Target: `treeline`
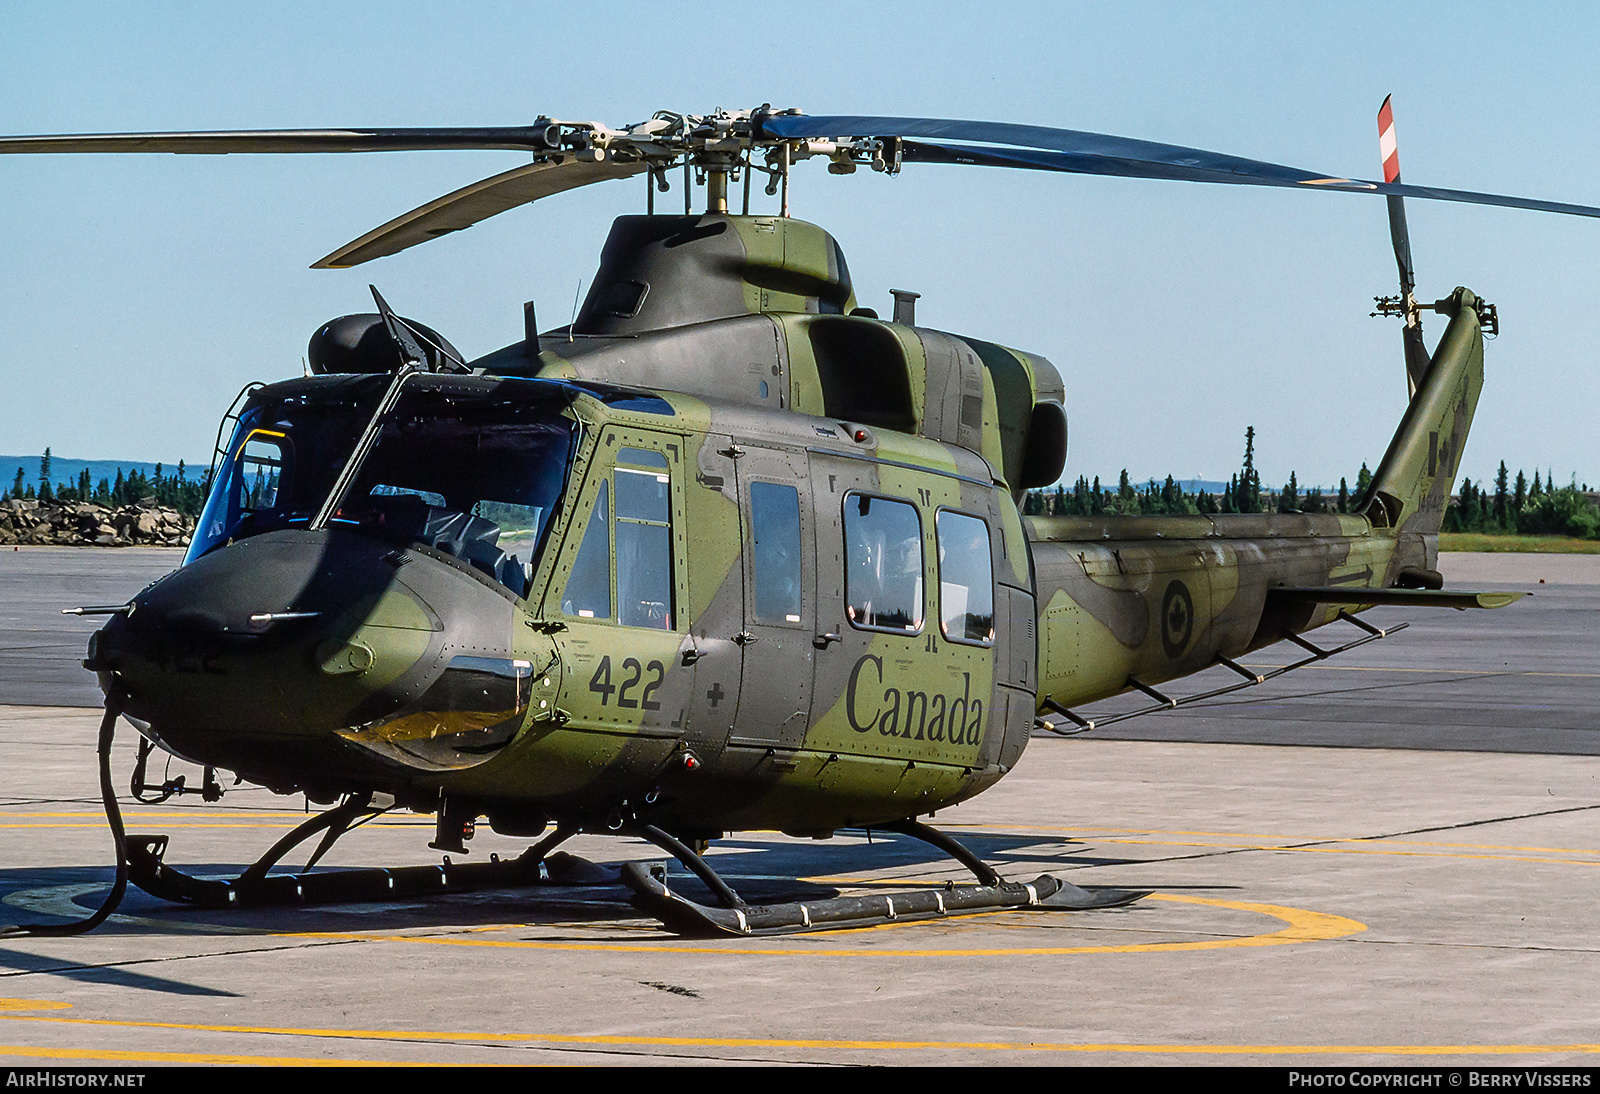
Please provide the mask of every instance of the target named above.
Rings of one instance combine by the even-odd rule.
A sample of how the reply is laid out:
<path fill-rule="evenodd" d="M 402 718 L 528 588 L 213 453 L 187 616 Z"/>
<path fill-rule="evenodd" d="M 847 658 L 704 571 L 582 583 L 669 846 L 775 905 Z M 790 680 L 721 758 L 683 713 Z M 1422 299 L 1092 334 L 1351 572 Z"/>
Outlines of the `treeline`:
<path fill-rule="evenodd" d="M 1600 538 L 1600 514 L 1586 483 L 1581 489 L 1575 481 L 1564 487 L 1552 487 L 1553 474 L 1542 480 L 1537 469 L 1530 485 L 1523 471 L 1518 471 L 1514 484 L 1510 481 L 1507 465 L 1501 461 L 1492 492 L 1463 478 L 1457 498 L 1445 515 L 1444 531 L 1495 534 L 1553 535 L 1592 539 Z"/>
<path fill-rule="evenodd" d="M 94 484 L 87 469 L 81 471 L 75 482 L 55 482 L 52 473 L 52 456 L 48 446 L 40 460 L 37 484 L 28 481 L 23 469 L 19 467 L 10 488 L 0 495 L 0 502 L 16 499 L 29 499 L 44 502 L 84 502 L 110 507 L 150 503 L 175 510 L 190 518 L 198 518 L 208 490 L 210 469 L 191 479 L 184 462 L 180 460 L 175 473 L 166 473 L 162 464 L 157 463 L 152 476 L 136 468 L 125 476 L 119 467 L 114 480 L 103 477 Z"/>
<path fill-rule="evenodd" d="M 1324 493 L 1320 487 L 1302 489 L 1294 472 L 1281 490 L 1264 489 L 1253 463 L 1254 429 L 1247 430 L 1243 464 L 1224 490 L 1187 492 L 1170 474 L 1162 484 L 1152 480 L 1135 485 L 1124 468 L 1115 487 L 1103 486 L 1100 479 L 1080 476 L 1070 488 L 1060 484 L 1053 489 L 1028 491 L 1023 510 L 1026 515 L 1168 515 L 1275 512 L 1284 513 L 1355 512 L 1370 485 L 1371 472 L 1363 462 L 1353 486 L 1342 477 L 1337 492 Z M 1553 487 L 1553 476 L 1536 472 L 1531 482 L 1521 470 L 1513 480 L 1502 460 L 1492 491 L 1464 478 L 1444 517 L 1443 531 L 1494 534 L 1551 535 L 1600 540 L 1600 509 L 1587 484 Z"/>
<path fill-rule="evenodd" d="M 1115 488 L 1103 487 L 1098 475 L 1091 480 L 1081 475 L 1070 489 L 1060 484 L 1051 491 L 1030 491 L 1023 502 L 1025 515 L 1167 515 L 1280 512 L 1349 512 L 1365 492 L 1372 475 L 1364 462 L 1353 487 L 1343 477 L 1336 492 L 1325 495 L 1320 487 L 1302 489 L 1294 472 L 1280 491 L 1265 490 L 1253 461 L 1254 428 L 1247 429 L 1244 457 L 1240 471 L 1231 476 L 1228 486 L 1217 494 L 1205 491 L 1188 492 L 1170 475 L 1160 484 L 1152 479 L 1141 485 L 1132 483 L 1125 468 Z"/>

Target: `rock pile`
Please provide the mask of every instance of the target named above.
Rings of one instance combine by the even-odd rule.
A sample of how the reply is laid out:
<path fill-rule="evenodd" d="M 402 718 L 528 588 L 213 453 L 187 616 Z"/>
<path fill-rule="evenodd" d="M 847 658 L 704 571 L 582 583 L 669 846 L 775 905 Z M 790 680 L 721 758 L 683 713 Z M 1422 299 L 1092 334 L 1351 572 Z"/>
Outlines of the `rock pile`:
<path fill-rule="evenodd" d="M 137 504 L 113 507 L 81 502 L 42 502 L 32 499 L 11 499 L 0 503 L 0 545 L 109 546 L 188 546 L 194 527 L 194 520 L 170 508 L 158 506 L 154 497 L 145 497 Z"/>

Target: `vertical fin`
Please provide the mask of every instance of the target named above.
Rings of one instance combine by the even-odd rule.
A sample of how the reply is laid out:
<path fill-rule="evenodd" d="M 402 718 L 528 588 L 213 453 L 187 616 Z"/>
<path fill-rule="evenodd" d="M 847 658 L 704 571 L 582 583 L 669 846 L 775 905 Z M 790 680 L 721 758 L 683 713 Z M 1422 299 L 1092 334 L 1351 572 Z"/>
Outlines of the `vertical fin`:
<path fill-rule="evenodd" d="M 1429 535 L 1439 530 L 1483 382 L 1483 341 L 1476 296 L 1460 287 L 1450 297 L 1431 306 L 1451 317 L 1429 368 L 1418 387 L 1378 468 L 1362 506 L 1373 525 Z"/>

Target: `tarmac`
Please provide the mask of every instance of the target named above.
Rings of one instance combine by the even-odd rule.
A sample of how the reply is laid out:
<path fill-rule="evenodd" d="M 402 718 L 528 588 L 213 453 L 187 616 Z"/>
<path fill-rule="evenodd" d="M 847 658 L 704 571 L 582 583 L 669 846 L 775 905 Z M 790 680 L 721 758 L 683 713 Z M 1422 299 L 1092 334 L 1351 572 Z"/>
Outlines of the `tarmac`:
<path fill-rule="evenodd" d="M 1368 612 L 1390 637 L 1224 698 L 1067 738 L 1042 733 L 998 787 L 934 820 L 1014 880 L 1050 873 L 1082 886 L 1150 890 L 1130 907 L 1087 912 L 1002 912 L 783 938 L 683 940 L 638 914 L 614 882 L 354 905 L 215 912 L 164 904 L 134 889 L 108 924 L 79 938 L 0 938 L 0 1064 L 97 1064 L 132 1070 L 169 1063 L 802 1064 L 1256 1064 L 1371 1067 L 1590 1066 L 1600 1048 L 1600 741 L 1592 711 L 1600 667 L 1600 556 L 1443 556 L 1449 587 L 1530 589 L 1535 595 L 1501 611 Z M 98 693 L 77 662 L 95 621 L 59 616 L 61 605 L 119 602 L 178 561 L 172 551 L 33 549 L 0 556 L 0 924 L 66 921 L 94 909 L 110 885 L 112 848 L 98 801 L 93 753 Z M 966 879 L 923 845 L 874 833 L 808 842 L 755 832 L 713 844 L 712 861 L 742 891 L 880 891 Z M 171 834 L 169 860 L 203 876 L 235 872 L 304 816 L 302 801 L 238 786 L 218 804 L 124 805 L 129 830 Z M 324 861 L 333 866 L 436 863 L 430 817 L 385 817 L 350 834 Z M 582 836 L 567 846 L 602 866 L 663 857 L 640 841 Z M 482 829 L 472 844 L 472 862 L 527 846 Z M 132 768 L 132 732 L 120 733 L 115 764 L 120 787 Z M 1258 670 L 1299 653 L 1276 646 L 1245 659 Z M 1200 678 L 1171 686 L 1178 695 L 1223 683 Z M 1311 636 L 1326 647 L 1339 644 L 1331 626 Z"/>

